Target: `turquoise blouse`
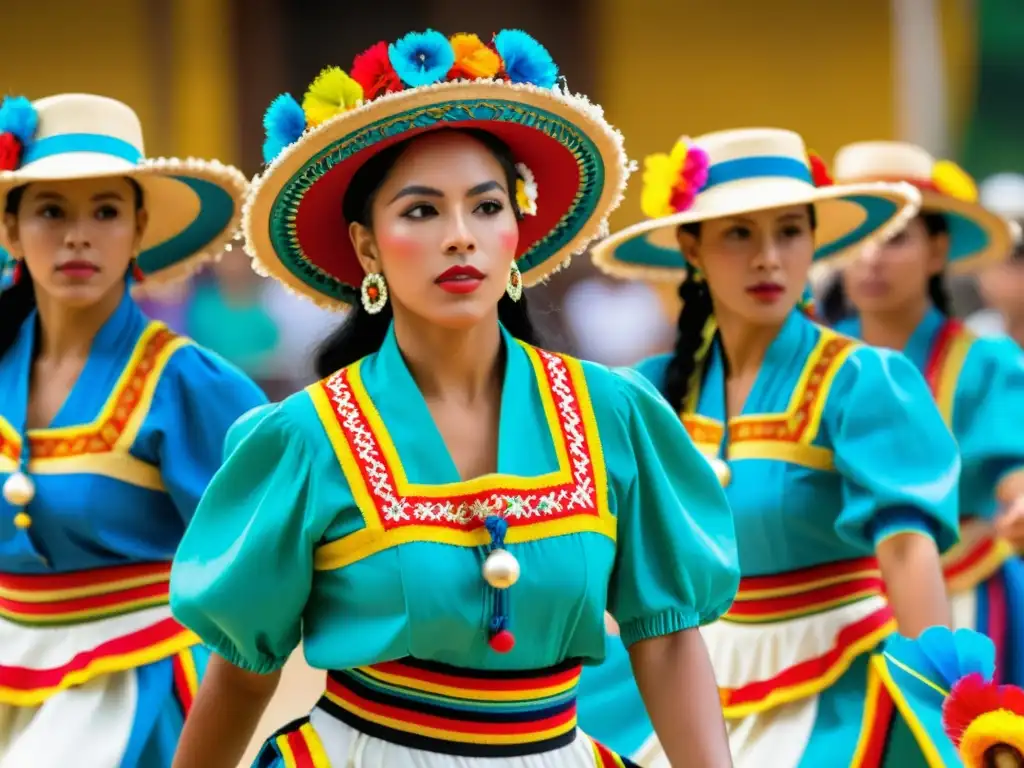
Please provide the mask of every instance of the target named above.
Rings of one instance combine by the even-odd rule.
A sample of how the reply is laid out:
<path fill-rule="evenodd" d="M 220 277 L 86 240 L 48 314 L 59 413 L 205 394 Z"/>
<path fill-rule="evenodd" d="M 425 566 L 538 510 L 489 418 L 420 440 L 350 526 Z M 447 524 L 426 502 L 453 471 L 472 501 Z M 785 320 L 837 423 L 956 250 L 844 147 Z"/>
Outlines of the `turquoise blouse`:
<path fill-rule="evenodd" d="M 950 425 L 959 447 L 963 466 L 960 483 L 960 509 L 963 514 L 991 518 L 998 512 L 994 491 L 1005 473 L 1024 468 L 1024 431 L 1020 424 L 1020 414 L 1024 413 L 1024 353 L 1013 340 L 1005 337 L 977 338 L 957 321 L 932 308 L 911 335 L 903 352 L 925 375 L 945 420 Z M 854 318 L 839 325 L 841 331 L 855 337 L 861 337 L 860 319 Z"/>
<path fill-rule="evenodd" d="M 769 575 L 872 554 L 878 540 L 899 531 L 914 530 L 934 535 L 942 552 L 957 541 L 957 493 L 960 462 L 955 445 L 921 375 L 903 355 L 863 345 L 816 324 L 795 309 L 770 346 L 742 413 L 731 419 L 725 430 L 725 385 L 721 349 L 713 345 L 699 391 L 692 394 L 682 419 L 693 439 L 710 456 L 727 458 L 733 475 L 726 492 L 736 520 L 741 571 L 744 576 Z M 643 360 L 637 368 L 660 389 L 664 384 L 669 355 Z"/>
<path fill-rule="evenodd" d="M 81 374 L 48 429 L 29 430 L 29 451 L 22 449 L 37 317 L 34 312 L 23 324 L 17 339 L 0 361 L 0 485 L 27 460 L 27 472 L 36 485 L 35 497 L 26 507 L 32 523 L 26 530 L 13 525 L 17 511 L 0 496 L 0 573 L 25 574 L 64 573 L 118 565 L 170 560 L 205 488 L 220 463 L 224 439 L 230 425 L 246 411 L 267 402 L 260 389 L 227 362 L 148 320 L 127 294 L 97 334 Z"/>
<path fill-rule="evenodd" d="M 264 673 L 279 669 L 302 638 L 306 659 L 316 668 L 345 669 L 409 656 L 471 669 L 540 669 L 572 657 L 598 663 L 605 654 L 605 607 L 620 621 L 626 644 L 712 622 L 729 607 L 739 585 L 734 530 L 726 499 L 711 470 L 657 392 L 632 371 L 617 372 L 518 343 L 503 330 L 507 358 L 502 397 L 496 474 L 462 481 L 391 333 L 376 353 L 276 405 L 244 417 L 231 432 L 226 461 L 205 493 L 171 568 L 171 606 L 176 617 L 225 658 L 244 669 Z M 494 602 L 480 571 L 490 542 L 483 520 L 494 513 L 508 521 L 505 547 L 521 563 L 521 578 L 508 591 L 508 614 L 517 642 L 509 654 L 498 654 L 487 643 Z"/>

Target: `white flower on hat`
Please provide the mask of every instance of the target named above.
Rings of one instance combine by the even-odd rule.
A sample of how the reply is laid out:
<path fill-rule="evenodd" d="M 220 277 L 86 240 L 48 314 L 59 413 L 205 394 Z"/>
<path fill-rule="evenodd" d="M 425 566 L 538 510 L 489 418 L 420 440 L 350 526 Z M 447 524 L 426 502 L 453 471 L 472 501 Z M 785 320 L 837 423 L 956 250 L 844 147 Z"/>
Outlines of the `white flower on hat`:
<path fill-rule="evenodd" d="M 515 165 L 518 176 L 516 183 L 516 202 L 521 212 L 525 215 L 536 216 L 537 208 L 538 187 L 534 175 L 525 163 L 520 162 Z"/>

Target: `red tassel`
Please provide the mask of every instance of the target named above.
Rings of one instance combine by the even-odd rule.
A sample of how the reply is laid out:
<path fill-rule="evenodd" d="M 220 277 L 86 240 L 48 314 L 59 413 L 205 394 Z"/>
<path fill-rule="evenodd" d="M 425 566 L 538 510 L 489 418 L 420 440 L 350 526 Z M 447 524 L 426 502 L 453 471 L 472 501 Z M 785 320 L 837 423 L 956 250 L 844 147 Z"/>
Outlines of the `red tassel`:
<path fill-rule="evenodd" d="M 140 283 L 144 282 L 146 277 L 145 274 L 139 266 L 136 260 L 132 261 L 131 273 L 133 278 L 136 283 Z"/>
<path fill-rule="evenodd" d="M 13 284 L 17 284 L 21 281 L 23 273 L 23 264 L 22 260 L 18 260 L 15 264 L 13 272 Z"/>

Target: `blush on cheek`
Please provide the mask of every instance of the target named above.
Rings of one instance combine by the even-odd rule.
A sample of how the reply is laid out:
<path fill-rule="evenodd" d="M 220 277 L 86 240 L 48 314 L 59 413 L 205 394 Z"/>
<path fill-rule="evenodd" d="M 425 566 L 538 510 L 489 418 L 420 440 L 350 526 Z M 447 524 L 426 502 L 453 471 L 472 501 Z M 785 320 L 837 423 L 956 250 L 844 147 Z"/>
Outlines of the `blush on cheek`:
<path fill-rule="evenodd" d="M 519 240 L 519 234 L 518 226 L 514 228 L 506 229 L 499 233 L 498 238 L 499 245 L 503 252 L 508 252 L 514 255 L 518 246 Z"/>
<path fill-rule="evenodd" d="M 384 258 L 414 259 L 420 257 L 424 249 L 423 238 L 407 233 L 390 230 L 382 230 L 377 233 L 377 245 L 383 253 L 388 255 Z"/>

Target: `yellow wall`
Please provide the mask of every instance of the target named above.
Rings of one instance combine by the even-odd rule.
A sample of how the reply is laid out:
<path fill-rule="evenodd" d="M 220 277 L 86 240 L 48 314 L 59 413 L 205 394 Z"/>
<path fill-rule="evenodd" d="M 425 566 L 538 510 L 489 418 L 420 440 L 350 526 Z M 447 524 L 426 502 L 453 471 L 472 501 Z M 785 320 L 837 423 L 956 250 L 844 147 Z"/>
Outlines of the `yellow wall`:
<path fill-rule="evenodd" d="M 892 87 L 889 0 L 861 0 L 857 4 L 788 0 L 597 0 L 601 9 L 598 54 L 601 101 L 610 120 L 625 133 L 627 150 L 638 161 L 651 152 L 667 150 L 681 134 L 694 136 L 712 130 L 763 125 L 790 128 L 803 134 L 811 147 L 828 159 L 843 142 L 893 136 L 894 116 L 889 93 Z M 639 179 L 635 177 L 626 200 L 613 219 L 613 228 L 639 219 Z"/>
<path fill-rule="evenodd" d="M 85 92 L 102 94 L 125 101 L 135 109 L 147 130 L 148 152 L 159 150 L 157 137 L 148 130 L 157 121 L 159 96 L 152 82 L 148 40 L 150 32 L 146 14 L 147 4 L 136 0 L 106 0 L 86 4 L 79 0 L 48 0 L 44 11 L 39 4 L 28 2 L 4 3 L 0 28 L 0 89 L 1 93 L 24 95 L 31 99 L 64 92 Z"/>
<path fill-rule="evenodd" d="M 44 13 L 31 2 L 5 3 L 0 26 L 0 93 L 20 94 L 32 99 L 63 92 L 92 92 L 123 100 L 135 109 L 143 123 L 147 155 L 216 157 L 226 162 L 238 162 L 234 51 L 230 43 L 231 0 L 173 0 L 169 5 L 170 30 L 148 15 L 153 4 L 137 0 L 106 0 L 85 4 L 80 0 L 48 0 Z M 170 72 L 158 77 L 159 55 L 153 42 L 157 35 L 169 36 Z"/>

